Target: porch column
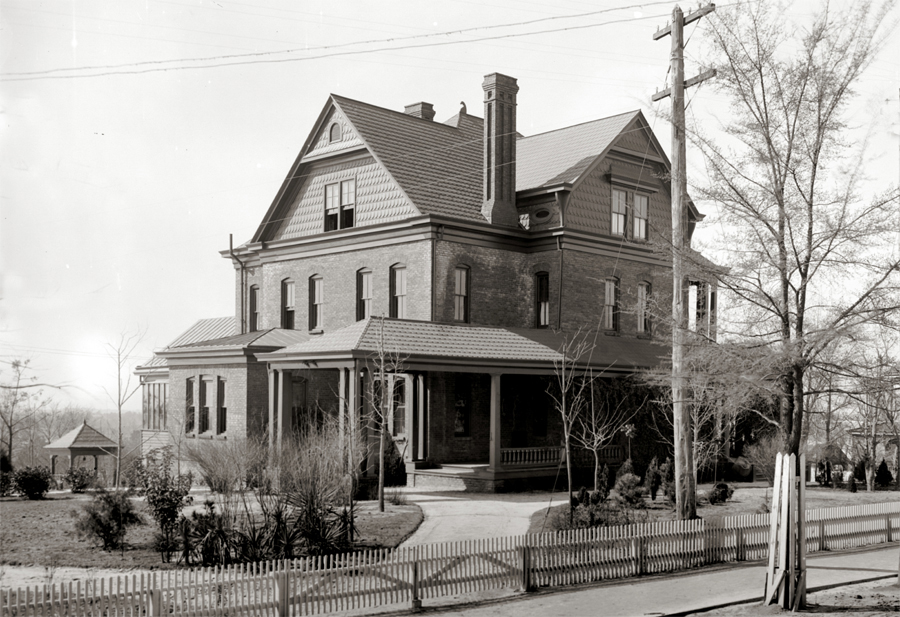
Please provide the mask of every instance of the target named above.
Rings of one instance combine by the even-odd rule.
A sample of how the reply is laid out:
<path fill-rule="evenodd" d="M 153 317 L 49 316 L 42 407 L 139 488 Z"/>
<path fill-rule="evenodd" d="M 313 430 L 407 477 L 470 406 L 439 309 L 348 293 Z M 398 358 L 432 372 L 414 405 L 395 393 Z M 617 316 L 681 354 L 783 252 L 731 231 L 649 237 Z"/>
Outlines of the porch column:
<path fill-rule="evenodd" d="M 274 452 L 275 444 L 276 418 L 275 408 L 276 402 L 276 398 L 277 378 L 275 370 L 269 367 L 268 372 L 268 437 L 269 453 L 270 459 Z"/>
<path fill-rule="evenodd" d="M 415 460 L 426 460 L 426 409 L 425 374 L 420 372 L 416 377 L 416 414 L 417 420 L 415 436 L 416 440 L 415 445 Z"/>
<path fill-rule="evenodd" d="M 405 398 L 405 417 L 404 421 L 408 442 L 408 447 L 406 450 L 405 458 L 407 462 L 416 460 L 416 445 L 417 439 L 415 421 L 417 411 L 416 380 L 415 376 L 411 374 L 407 374 L 405 378 L 404 394 Z"/>
<path fill-rule="evenodd" d="M 284 394 L 285 371 L 280 369 L 276 369 L 277 375 L 276 402 L 277 433 L 276 442 L 276 451 L 280 457 L 282 451 L 285 432 Z"/>
<path fill-rule="evenodd" d="M 93 456 L 94 460 L 94 473 L 96 477 L 96 475 L 98 471 L 98 455 L 95 455 Z"/>
<path fill-rule="evenodd" d="M 497 471 L 502 469 L 501 436 L 501 374 L 491 374 L 490 401 L 490 446 L 489 471 Z"/>
<path fill-rule="evenodd" d="M 57 455 L 53 454 L 55 455 L 51 455 L 51 473 L 52 475 L 56 475 L 56 465 Z"/>

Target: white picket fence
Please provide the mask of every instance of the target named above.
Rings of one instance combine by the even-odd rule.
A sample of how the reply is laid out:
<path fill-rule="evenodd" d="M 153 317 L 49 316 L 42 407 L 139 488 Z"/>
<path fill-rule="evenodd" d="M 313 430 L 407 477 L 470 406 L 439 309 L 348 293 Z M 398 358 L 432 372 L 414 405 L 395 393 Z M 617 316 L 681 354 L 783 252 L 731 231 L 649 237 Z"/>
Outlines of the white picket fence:
<path fill-rule="evenodd" d="M 374 550 L 229 567 L 176 570 L 65 584 L 0 590 L 0 617 L 59 616 L 137 617 L 142 616 L 309 615 L 402 604 L 418 607 L 424 599 L 502 588 L 523 589 L 565 585 L 685 569 L 714 563 L 765 559 L 768 546 L 769 515 L 759 514 L 726 518 L 713 524 L 704 520 L 663 522 L 427 545 L 389 550 Z M 900 540 L 900 502 L 818 509 L 806 511 L 808 552 L 847 548 Z"/>

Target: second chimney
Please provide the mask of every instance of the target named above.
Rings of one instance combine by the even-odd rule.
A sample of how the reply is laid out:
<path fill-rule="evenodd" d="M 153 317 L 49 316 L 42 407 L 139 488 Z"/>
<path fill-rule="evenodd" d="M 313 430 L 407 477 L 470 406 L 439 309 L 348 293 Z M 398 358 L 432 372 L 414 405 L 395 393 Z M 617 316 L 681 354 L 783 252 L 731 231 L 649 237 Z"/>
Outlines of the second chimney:
<path fill-rule="evenodd" d="M 405 106 L 404 113 L 411 116 L 424 119 L 432 122 L 435 115 L 432 103 L 423 102 L 419 102 Z"/>
<path fill-rule="evenodd" d="M 518 226 L 518 215 L 516 207 L 516 95 L 518 90 L 517 79 L 497 73 L 486 75 L 483 83 L 485 111 L 484 122 L 484 174 L 482 215 L 492 224 L 513 227 Z"/>

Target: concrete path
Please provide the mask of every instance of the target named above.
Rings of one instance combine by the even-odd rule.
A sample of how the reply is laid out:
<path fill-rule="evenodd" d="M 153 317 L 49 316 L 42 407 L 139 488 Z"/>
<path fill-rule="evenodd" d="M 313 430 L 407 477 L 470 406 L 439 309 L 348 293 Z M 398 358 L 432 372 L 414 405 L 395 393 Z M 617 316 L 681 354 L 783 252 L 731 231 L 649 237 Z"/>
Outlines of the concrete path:
<path fill-rule="evenodd" d="M 529 527 L 531 515 L 536 511 L 547 508 L 548 504 L 557 505 L 565 502 L 568 493 L 557 493 L 549 494 L 545 492 L 506 494 L 482 494 L 446 491 L 425 491 L 414 489 L 404 489 L 407 500 L 420 506 L 425 518 L 417 531 L 401 545 L 408 546 L 453 541 L 525 534 Z"/>
<path fill-rule="evenodd" d="M 519 617 L 543 617 L 555 615 L 598 615 L 620 617 L 656 615 L 680 615 L 709 610 L 729 604 L 761 601 L 765 576 L 765 564 L 756 564 L 749 566 L 727 566 L 711 568 L 698 572 L 622 580 L 567 590 L 563 588 L 480 605 L 435 610 L 439 615 L 473 617 L 503 615 Z M 876 548 L 843 553 L 827 553 L 810 556 L 808 560 L 808 590 L 892 576 L 896 580 L 900 548 L 896 542 Z"/>

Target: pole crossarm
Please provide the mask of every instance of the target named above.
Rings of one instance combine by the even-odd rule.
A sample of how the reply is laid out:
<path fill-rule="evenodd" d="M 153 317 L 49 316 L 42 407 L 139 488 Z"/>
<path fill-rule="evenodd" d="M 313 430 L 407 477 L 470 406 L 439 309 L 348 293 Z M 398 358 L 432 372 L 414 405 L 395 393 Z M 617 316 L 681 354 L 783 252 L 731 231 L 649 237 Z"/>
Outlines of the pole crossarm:
<path fill-rule="evenodd" d="M 709 13 L 715 11 L 715 3 L 711 3 L 703 7 L 698 9 L 683 17 L 683 25 L 685 26 L 699 19 Z M 671 34 L 673 26 L 669 25 L 653 34 L 653 39 L 657 40 Z"/>
<path fill-rule="evenodd" d="M 716 69 L 710 69 L 698 75 L 684 81 L 684 87 L 685 89 L 701 83 L 716 76 L 717 72 Z M 652 101 L 655 102 L 667 97 L 671 96 L 671 87 L 656 93 L 652 96 Z"/>

